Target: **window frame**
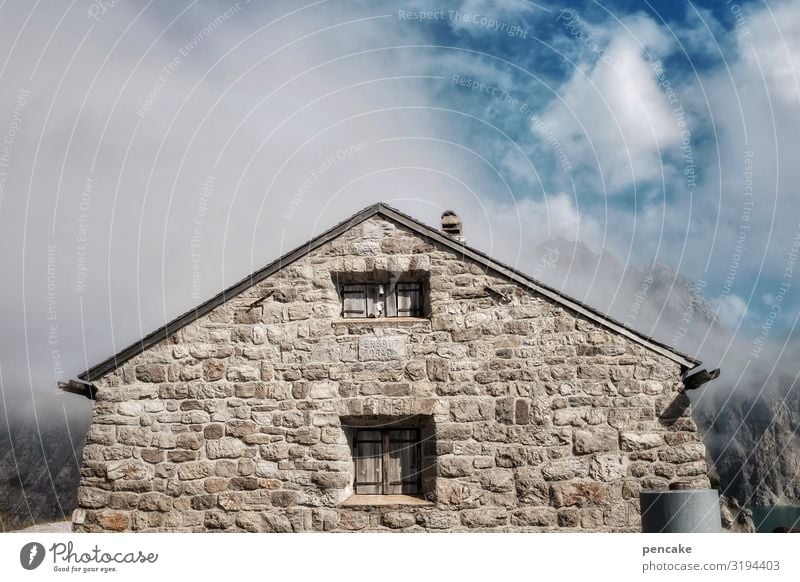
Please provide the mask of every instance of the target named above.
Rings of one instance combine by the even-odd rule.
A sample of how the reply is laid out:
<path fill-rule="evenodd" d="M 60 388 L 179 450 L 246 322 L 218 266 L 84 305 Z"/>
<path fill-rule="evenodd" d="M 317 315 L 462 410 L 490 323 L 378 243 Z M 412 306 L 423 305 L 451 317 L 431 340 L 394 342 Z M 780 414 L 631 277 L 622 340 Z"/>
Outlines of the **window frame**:
<path fill-rule="evenodd" d="M 344 319 L 383 318 L 422 318 L 425 311 L 425 287 L 423 281 L 400 281 L 395 283 L 370 282 L 366 283 L 344 283 L 339 286 L 341 305 L 340 316 Z M 402 297 L 409 297 L 410 308 L 401 308 L 401 301 Z M 352 304 L 348 305 L 348 301 L 357 301 L 362 304 L 360 309 L 353 309 Z M 378 315 L 377 304 L 383 300 L 383 309 Z M 384 291 L 383 295 L 379 294 L 381 286 Z M 361 294 L 361 298 L 352 298 Z"/>
<path fill-rule="evenodd" d="M 362 427 L 354 428 L 352 451 L 354 472 L 353 485 L 353 490 L 356 495 L 398 495 L 421 496 L 423 491 L 422 474 L 423 459 L 422 454 L 421 429 L 417 427 Z M 366 457 L 359 457 L 359 444 L 380 444 L 381 474 L 381 481 L 359 481 L 359 460 Z M 401 472 L 400 481 L 391 481 L 389 476 L 390 458 L 393 444 L 409 444 L 415 448 L 415 460 L 411 467 L 412 474 L 408 477 L 404 477 Z M 413 433 L 412 439 L 392 439 L 391 432 L 407 431 Z M 382 436 L 379 440 L 359 437 L 364 433 L 378 433 Z M 380 486 L 380 493 L 360 491 L 358 487 L 373 488 Z M 392 491 L 392 487 L 399 487 L 400 491 Z M 406 487 L 413 487 L 413 491 L 405 491 Z"/>

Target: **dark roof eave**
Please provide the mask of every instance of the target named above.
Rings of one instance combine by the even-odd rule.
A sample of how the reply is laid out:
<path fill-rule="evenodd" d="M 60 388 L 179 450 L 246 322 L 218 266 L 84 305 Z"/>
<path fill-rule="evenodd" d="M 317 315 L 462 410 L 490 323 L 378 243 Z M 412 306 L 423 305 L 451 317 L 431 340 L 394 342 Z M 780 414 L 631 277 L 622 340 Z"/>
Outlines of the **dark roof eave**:
<path fill-rule="evenodd" d="M 257 271 L 112 356 L 77 376 L 82 380 L 91 382 L 113 371 L 130 359 L 143 352 L 214 309 L 253 285 L 261 281 L 333 239 L 354 226 L 375 215 L 380 214 L 479 263 L 496 272 L 550 299 L 563 306 L 664 356 L 688 369 L 698 366 L 700 361 L 640 333 L 588 306 L 530 278 L 512 267 L 492 259 L 482 252 L 464 245 L 407 215 L 381 202 L 368 207 Z"/>

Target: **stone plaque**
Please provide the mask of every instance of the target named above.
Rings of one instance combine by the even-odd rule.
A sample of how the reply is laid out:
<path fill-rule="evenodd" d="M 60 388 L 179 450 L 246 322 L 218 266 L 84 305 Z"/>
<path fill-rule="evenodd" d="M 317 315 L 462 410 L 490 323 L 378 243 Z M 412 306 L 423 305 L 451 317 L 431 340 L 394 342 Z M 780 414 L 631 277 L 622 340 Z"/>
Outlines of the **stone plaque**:
<path fill-rule="evenodd" d="M 406 338 L 403 336 L 394 336 L 390 337 L 364 337 L 359 339 L 359 360 L 364 361 L 386 361 L 404 358 L 406 354 Z"/>

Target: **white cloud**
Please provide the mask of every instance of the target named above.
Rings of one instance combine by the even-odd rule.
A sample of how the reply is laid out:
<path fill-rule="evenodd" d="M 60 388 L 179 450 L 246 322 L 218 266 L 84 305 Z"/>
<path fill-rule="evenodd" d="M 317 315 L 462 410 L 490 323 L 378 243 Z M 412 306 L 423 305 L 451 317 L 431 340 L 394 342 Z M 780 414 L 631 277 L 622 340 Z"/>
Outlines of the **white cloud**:
<path fill-rule="evenodd" d="M 559 193 L 538 199 L 523 198 L 509 203 L 486 201 L 481 211 L 468 209 L 467 214 L 462 216 L 468 243 L 488 252 L 491 256 L 513 265 L 530 274 L 535 270 L 538 259 L 531 251 L 548 239 L 561 239 L 587 242 L 594 248 L 602 247 L 602 228 L 589 213 L 581 214 L 572 196 L 566 193 Z"/>
<path fill-rule="evenodd" d="M 757 289 L 762 281 L 783 272 L 792 240 L 798 232 L 797 216 L 784 210 L 797 205 L 798 197 L 794 184 L 800 183 L 800 140 L 800 119 L 797 114 L 800 100 L 796 84 L 800 74 L 800 5 L 788 2 L 773 2 L 766 6 L 749 12 L 737 29 L 735 52 L 727 55 L 724 64 L 704 72 L 700 80 L 681 90 L 690 108 L 702 113 L 706 131 L 715 141 L 707 150 L 706 163 L 699 167 L 702 182 L 693 200 L 691 245 L 695 250 L 689 258 L 695 270 L 709 269 L 708 277 L 719 276 L 736 264 L 735 290 L 746 299 L 754 292 L 756 299 L 765 293 L 776 293 L 777 289 Z"/>
<path fill-rule="evenodd" d="M 498 35 L 501 39 L 503 34 L 516 38 L 525 38 L 529 34 L 526 22 L 520 17 L 527 16 L 547 15 L 551 13 L 540 5 L 524 0 L 463 0 L 459 7 L 449 14 L 451 29 L 456 32 L 462 32 L 474 36 Z"/>
<path fill-rule="evenodd" d="M 570 77 L 558 90 L 558 98 L 554 99 L 540 117 L 558 138 L 576 165 L 593 169 L 603 175 L 607 192 L 615 192 L 631 185 L 658 178 L 662 172 L 660 152 L 679 144 L 680 130 L 666 97 L 657 84 L 653 67 L 643 54 L 648 51 L 655 59 L 668 52 L 672 46 L 666 33 L 646 17 L 633 17 L 625 20 L 610 33 L 579 21 L 564 32 L 576 35 L 576 43 L 583 43 L 587 48 L 583 62 L 578 65 Z M 603 194 L 601 184 L 597 183 L 594 190 Z M 596 44 L 586 41 L 590 34 Z"/>
<path fill-rule="evenodd" d="M 742 60 L 747 67 L 754 72 L 763 72 L 772 97 L 776 97 L 796 105 L 800 102 L 800 8 L 796 3 L 785 2 L 768 4 L 759 10 L 746 14 L 738 31 L 737 39 Z"/>
<path fill-rule="evenodd" d="M 743 298 L 734 294 L 720 296 L 712 302 L 715 308 L 721 322 L 729 329 L 736 329 L 740 322 L 747 312 L 747 304 Z"/>

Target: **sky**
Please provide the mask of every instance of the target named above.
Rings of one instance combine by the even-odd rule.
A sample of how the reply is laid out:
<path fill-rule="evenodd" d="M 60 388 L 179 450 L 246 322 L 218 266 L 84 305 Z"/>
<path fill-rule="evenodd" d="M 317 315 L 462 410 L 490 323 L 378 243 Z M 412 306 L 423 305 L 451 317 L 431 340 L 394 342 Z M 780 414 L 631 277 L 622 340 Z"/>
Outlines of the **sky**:
<path fill-rule="evenodd" d="M 467 243 L 617 316 L 630 313 L 637 288 L 622 289 L 623 279 L 605 267 L 608 256 L 637 282 L 654 262 L 695 283 L 719 324 L 705 327 L 698 321 L 673 343 L 741 376 L 743 362 L 761 370 L 753 382 L 762 386 L 778 367 L 797 378 L 791 359 L 799 308 L 800 199 L 800 106 L 800 3 L 787 1 L 533 2 L 518 0 L 379 2 L 71 1 L 5 0 L 0 3 L 0 257 L 5 284 L 0 287 L 0 386 L 4 411 L 52 411 L 69 418 L 89 415 L 90 402 L 56 391 L 56 383 L 76 375 L 369 204 L 383 201 L 436 227 L 443 209 L 454 209 L 463 219 Z M 571 286 L 555 277 L 540 251 L 553 241 L 599 258 L 590 276 Z M 667 342 L 675 327 L 655 297 L 640 293 L 656 317 L 630 324 Z"/>

